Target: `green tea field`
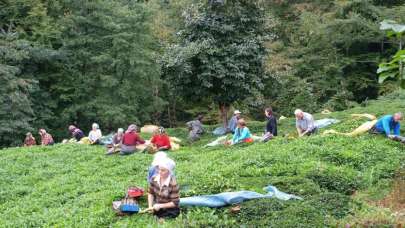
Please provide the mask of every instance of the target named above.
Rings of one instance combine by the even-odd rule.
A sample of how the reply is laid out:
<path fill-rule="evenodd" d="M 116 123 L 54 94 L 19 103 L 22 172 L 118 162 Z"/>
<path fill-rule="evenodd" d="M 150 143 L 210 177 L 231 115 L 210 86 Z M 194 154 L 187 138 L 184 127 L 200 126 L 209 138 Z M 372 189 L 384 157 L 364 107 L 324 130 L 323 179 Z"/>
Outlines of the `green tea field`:
<path fill-rule="evenodd" d="M 152 154 L 136 154 L 129 156 L 105 156 L 105 147 L 74 144 L 58 144 L 50 147 L 14 148 L 0 150 L 0 227 L 203 227 L 342 227 L 349 223 L 352 227 L 362 226 L 391 227 L 405 223 L 405 188 L 396 189 L 396 194 L 392 193 L 405 178 L 401 172 L 405 167 L 405 149 L 403 145 L 380 136 L 365 134 L 358 137 L 351 137 L 336 135 L 322 135 L 322 130 L 318 135 L 298 139 L 294 137 L 294 119 L 288 118 L 280 122 L 280 136 L 271 142 L 229 147 L 203 148 L 203 145 L 216 138 L 206 135 L 200 142 L 193 144 L 185 143 L 180 150 L 169 154 L 176 162 L 176 174 L 181 190 L 181 197 L 241 190 L 250 190 L 264 193 L 262 188 L 270 184 L 285 192 L 302 196 L 303 200 L 282 201 L 274 199 L 254 200 L 242 203 L 240 213 L 232 213 L 228 207 L 218 209 L 204 208 L 182 208 L 182 213 L 177 219 L 167 220 L 161 225 L 151 214 L 136 214 L 132 216 L 120 217 L 116 216 L 111 207 L 112 201 L 122 198 L 129 186 L 141 186 L 146 188 L 147 169 L 152 160 Z M 394 94 L 389 97 L 383 98 L 343 112 L 338 112 L 327 115 L 315 114 L 316 118 L 334 117 L 342 121 L 325 129 L 332 129 L 343 132 L 349 132 L 367 120 L 363 118 L 352 119 L 351 113 L 369 113 L 379 116 L 397 111 L 405 110 L 405 94 Z M 265 124 L 261 122 L 251 122 L 247 125 L 253 133 L 261 134 Z M 187 133 L 185 129 L 168 129 L 169 134 L 181 138 L 186 142 Z M 141 201 L 141 208 L 147 207 L 146 196 Z"/>

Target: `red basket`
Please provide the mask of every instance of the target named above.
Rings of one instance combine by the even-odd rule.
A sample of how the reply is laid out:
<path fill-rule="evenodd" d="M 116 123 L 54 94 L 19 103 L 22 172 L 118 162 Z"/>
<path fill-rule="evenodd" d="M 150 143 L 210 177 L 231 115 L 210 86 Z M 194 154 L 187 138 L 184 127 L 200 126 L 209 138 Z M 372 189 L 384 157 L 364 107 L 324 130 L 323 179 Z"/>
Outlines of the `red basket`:
<path fill-rule="evenodd" d="M 137 187 L 130 187 L 127 192 L 128 196 L 130 197 L 134 197 L 134 198 L 143 196 L 144 192 L 144 189 Z"/>

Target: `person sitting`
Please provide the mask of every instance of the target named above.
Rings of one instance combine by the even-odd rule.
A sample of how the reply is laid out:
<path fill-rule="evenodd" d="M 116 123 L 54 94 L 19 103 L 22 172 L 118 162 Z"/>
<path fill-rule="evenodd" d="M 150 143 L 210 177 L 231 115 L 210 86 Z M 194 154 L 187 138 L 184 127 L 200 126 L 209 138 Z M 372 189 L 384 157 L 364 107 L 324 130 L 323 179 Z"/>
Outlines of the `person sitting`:
<path fill-rule="evenodd" d="M 203 118 L 203 116 L 201 115 L 199 115 L 196 120 L 187 122 L 186 125 L 188 126 L 189 132 L 189 137 L 188 137 L 191 142 L 199 140 L 201 136 L 204 132 L 204 130 L 201 122 Z"/>
<path fill-rule="evenodd" d="M 232 145 L 244 142 L 253 142 L 252 137 L 251 139 L 251 134 L 249 130 L 246 126 L 246 121 L 242 118 L 238 120 L 237 127 L 235 130 L 231 143 Z"/>
<path fill-rule="evenodd" d="M 100 129 L 99 130 L 99 125 L 97 123 L 93 123 L 92 125 L 92 129 L 89 133 L 88 137 L 90 141 L 91 144 L 98 144 L 101 137 L 102 137 L 102 133 Z"/>
<path fill-rule="evenodd" d="M 134 153 L 136 149 L 136 145 L 140 144 L 144 144 L 145 142 L 138 134 L 136 131 L 137 131 L 137 127 L 135 124 L 131 124 L 128 128 L 124 135 L 123 135 L 120 154 L 122 155 L 126 155 Z"/>
<path fill-rule="evenodd" d="M 271 107 L 269 107 L 265 109 L 265 114 L 267 121 L 266 126 L 265 133 L 262 138 L 262 141 L 265 142 L 271 139 L 276 136 L 277 136 L 277 120 L 273 114 L 273 111 Z"/>
<path fill-rule="evenodd" d="M 400 122 L 403 118 L 403 114 L 399 112 L 392 115 L 386 115 L 379 119 L 376 124 L 371 130 L 372 132 L 382 134 L 390 138 L 392 138 L 395 136 L 400 136 Z"/>
<path fill-rule="evenodd" d="M 153 177 L 149 185 L 148 198 L 148 210 L 152 211 L 160 219 L 169 218 L 173 218 L 177 217 L 180 213 L 179 203 L 180 199 L 179 188 L 176 179 L 172 174 L 175 166 L 176 165 L 167 158 L 165 159 L 160 159 L 157 163 L 159 170 L 158 174 Z"/>
<path fill-rule="evenodd" d="M 159 128 L 159 129 L 155 131 L 153 136 L 150 141 L 151 143 L 150 151 L 154 153 L 154 152 L 159 151 L 166 151 L 171 149 L 171 145 L 169 136 L 166 133 L 164 128 L 162 127 Z"/>
<path fill-rule="evenodd" d="M 238 120 L 241 118 L 241 112 L 239 110 L 235 110 L 234 113 L 234 114 L 230 120 L 229 120 L 227 129 L 230 133 L 234 134 L 235 130 L 237 127 Z"/>
<path fill-rule="evenodd" d="M 296 126 L 299 138 L 300 137 L 307 135 L 308 136 L 312 134 L 316 133 L 317 129 L 313 116 L 311 114 L 301 111 L 303 110 L 297 109 L 296 109 L 294 113 L 296 118 Z"/>
<path fill-rule="evenodd" d="M 109 155 L 113 154 L 120 151 L 120 149 L 124 133 L 124 129 L 123 128 L 119 128 L 117 131 L 117 133 L 113 135 L 112 139 L 112 143 L 108 145 L 107 144 L 107 149 L 108 149 L 106 154 Z"/>
<path fill-rule="evenodd" d="M 82 130 L 81 130 L 75 126 L 74 125 L 70 125 L 68 129 L 69 129 L 69 131 L 72 135 L 72 137 L 76 139 L 78 141 L 80 141 L 84 136 L 84 134 Z"/>
<path fill-rule="evenodd" d="M 47 146 L 48 145 L 53 145 L 54 143 L 53 137 L 48 133 L 47 133 L 45 129 L 41 129 L 39 130 L 39 134 L 41 137 L 41 145 Z"/>
<path fill-rule="evenodd" d="M 31 132 L 27 132 L 29 133 L 26 133 L 26 137 L 24 141 L 24 145 L 22 146 L 27 147 L 28 147 L 36 145 L 36 141 Z"/>

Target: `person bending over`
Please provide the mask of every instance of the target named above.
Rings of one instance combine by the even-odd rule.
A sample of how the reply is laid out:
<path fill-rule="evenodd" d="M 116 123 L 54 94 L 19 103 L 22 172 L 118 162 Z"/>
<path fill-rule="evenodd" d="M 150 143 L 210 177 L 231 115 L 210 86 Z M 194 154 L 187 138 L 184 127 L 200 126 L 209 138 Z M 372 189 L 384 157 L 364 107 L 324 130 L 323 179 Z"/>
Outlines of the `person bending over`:
<path fill-rule="evenodd" d="M 301 111 L 303 110 L 298 109 L 294 112 L 296 119 L 296 126 L 299 138 L 300 137 L 308 135 L 306 136 L 316 133 L 317 129 L 316 125 L 315 127 L 315 122 L 313 117 L 311 114 Z"/>

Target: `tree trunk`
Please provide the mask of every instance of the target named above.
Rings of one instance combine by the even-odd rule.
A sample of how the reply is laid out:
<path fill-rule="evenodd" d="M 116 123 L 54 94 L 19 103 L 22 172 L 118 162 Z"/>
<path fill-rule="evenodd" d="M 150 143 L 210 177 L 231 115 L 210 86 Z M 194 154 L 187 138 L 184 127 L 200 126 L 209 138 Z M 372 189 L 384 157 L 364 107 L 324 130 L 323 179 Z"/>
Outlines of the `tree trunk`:
<path fill-rule="evenodd" d="M 227 128 L 228 122 L 227 114 L 229 110 L 229 105 L 225 104 L 221 104 L 219 105 L 221 116 L 221 117 L 223 124 L 224 127 Z"/>

